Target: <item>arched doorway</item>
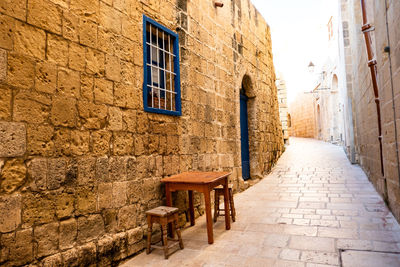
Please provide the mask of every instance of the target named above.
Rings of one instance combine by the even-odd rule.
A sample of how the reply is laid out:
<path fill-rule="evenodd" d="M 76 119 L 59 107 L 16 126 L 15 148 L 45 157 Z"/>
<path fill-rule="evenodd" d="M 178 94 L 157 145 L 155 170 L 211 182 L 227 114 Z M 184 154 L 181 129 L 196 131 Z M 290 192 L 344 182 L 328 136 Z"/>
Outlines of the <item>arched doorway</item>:
<path fill-rule="evenodd" d="M 241 154 L 242 172 L 242 176 L 244 180 L 250 179 L 250 159 L 249 142 L 248 109 L 248 98 L 246 94 L 246 87 L 250 84 L 248 80 L 250 80 L 249 76 L 244 76 L 241 87 L 240 94 L 240 122 L 241 144 Z"/>
<path fill-rule="evenodd" d="M 321 117 L 320 106 L 318 103 L 317 108 L 317 139 L 322 139 L 322 132 Z"/>
<path fill-rule="evenodd" d="M 331 134 L 330 132 L 331 138 L 331 142 L 335 143 L 340 142 L 341 137 L 340 139 L 339 121 L 341 117 L 340 111 L 340 107 L 338 89 L 338 78 L 336 74 L 334 74 L 332 78 L 331 95 L 331 100 L 332 98 L 331 105 Z"/>

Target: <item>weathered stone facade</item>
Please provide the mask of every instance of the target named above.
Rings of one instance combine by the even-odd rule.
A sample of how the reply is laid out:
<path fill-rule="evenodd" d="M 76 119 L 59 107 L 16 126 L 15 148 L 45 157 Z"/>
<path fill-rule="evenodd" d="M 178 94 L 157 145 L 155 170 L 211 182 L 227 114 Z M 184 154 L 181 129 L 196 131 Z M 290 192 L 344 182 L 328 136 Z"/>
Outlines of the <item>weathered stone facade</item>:
<path fill-rule="evenodd" d="M 278 74 L 277 77 L 276 83 L 278 95 L 279 109 L 281 125 L 282 125 L 282 130 L 284 141 L 285 144 L 289 144 L 289 129 L 290 123 L 288 115 L 287 93 L 286 83 L 282 75 L 283 74 Z"/>
<path fill-rule="evenodd" d="M 266 174 L 282 152 L 283 141 L 279 118 L 269 27 L 248 0 L 224 1 L 224 8 L 215 8 L 213 1 L 193 0 L 162 1 L 114 0 L 4 0 L 0 4 L 0 265 L 11 266 L 40 262 L 44 266 L 74 266 L 78 264 L 89 266 L 96 262 L 101 266 L 105 266 L 135 253 L 143 248 L 144 211 L 163 203 L 163 191 L 160 178 L 188 170 L 229 170 L 233 172 L 230 178 L 237 191 L 246 187 L 241 177 L 239 106 L 239 93 L 242 83 L 249 100 L 249 125 L 251 172 L 252 178 L 259 178 Z M 182 98 L 182 116 L 177 117 L 143 112 L 142 96 L 143 68 L 142 18 L 143 14 L 179 33 Z M 185 197 L 176 204 L 185 210 Z M 196 194 L 196 206 L 200 206 L 201 198 Z"/>
<path fill-rule="evenodd" d="M 290 136 L 299 137 L 310 138 L 314 138 L 318 139 L 318 129 L 322 128 L 317 126 L 322 122 L 317 120 L 319 106 L 315 105 L 315 98 L 312 93 L 299 93 L 293 102 L 289 104 L 289 112 L 291 123 L 289 130 Z"/>
<path fill-rule="evenodd" d="M 350 0 L 341 2 L 341 11 L 343 34 L 348 93 L 352 100 L 351 107 L 353 112 L 355 153 L 359 155 L 359 163 L 379 192 L 385 199 L 396 217 L 400 221 L 400 172 L 398 150 L 400 135 L 400 107 L 400 36 L 399 32 L 400 18 L 400 1 L 381 0 L 377 1 L 366 0 L 368 22 L 375 27 L 371 33 L 372 39 L 372 50 L 377 62 L 378 82 L 381 113 L 383 149 L 383 162 L 384 176 L 381 172 L 380 155 L 378 136 L 378 128 L 377 111 L 368 60 L 365 41 L 361 29 L 363 23 L 360 1 Z"/>

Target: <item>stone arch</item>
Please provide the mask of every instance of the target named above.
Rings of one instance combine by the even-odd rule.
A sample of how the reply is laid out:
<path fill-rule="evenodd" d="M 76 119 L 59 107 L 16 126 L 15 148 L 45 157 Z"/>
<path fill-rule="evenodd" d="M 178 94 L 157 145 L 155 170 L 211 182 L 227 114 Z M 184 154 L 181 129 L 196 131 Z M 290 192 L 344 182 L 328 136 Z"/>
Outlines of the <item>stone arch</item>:
<path fill-rule="evenodd" d="M 336 74 L 333 74 L 332 79 L 331 85 L 331 89 L 335 91 L 338 90 L 338 78 Z"/>
<path fill-rule="evenodd" d="M 244 74 L 242 79 L 241 86 L 241 90 L 243 89 L 247 97 L 251 99 L 256 97 L 256 96 L 252 80 L 249 74 Z"/>

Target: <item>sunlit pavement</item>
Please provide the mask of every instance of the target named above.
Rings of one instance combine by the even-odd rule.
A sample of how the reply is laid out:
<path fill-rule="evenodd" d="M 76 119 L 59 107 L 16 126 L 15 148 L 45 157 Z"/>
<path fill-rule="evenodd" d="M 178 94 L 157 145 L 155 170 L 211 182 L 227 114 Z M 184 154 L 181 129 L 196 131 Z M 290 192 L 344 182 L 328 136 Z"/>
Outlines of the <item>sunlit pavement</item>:
<path fill-rule="evenodd" d="M 121 266 L 283 266 L 305 266 L 309 267 L 336 266 L 400 266 L 400 227 L 359 166 L 350 164 L 341 147 L 311 139 L 291 138 L 289 146 L 269 175 L 257 184 L 245 191 L 234 196 L 237 214 L 237 218 L 230 231 L 225 230 L 223 217 L 219 217 L 218 221 L 214 226 L 214 245 L 207 244 L 205 215 L 196 220 L 196 225 L 184 230 L 182 235 L 185 248 L 176 252 L 165 261 L 162 250 L 155 250 L 150 254 L 143 253 L 125 262 Z"/>

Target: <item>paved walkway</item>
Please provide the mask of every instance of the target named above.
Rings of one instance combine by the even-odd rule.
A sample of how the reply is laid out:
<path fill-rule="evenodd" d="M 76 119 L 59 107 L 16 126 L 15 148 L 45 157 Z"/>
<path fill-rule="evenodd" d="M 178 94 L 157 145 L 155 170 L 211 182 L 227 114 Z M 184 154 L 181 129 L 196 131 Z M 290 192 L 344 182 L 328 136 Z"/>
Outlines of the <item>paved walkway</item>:
<path fill-rule="evenodd" d="M 164 260 L 162 251 L 156 250 L 149 255 L 143 253 L 126 262 L 123 266 L 284 266 L 292 267 L 301 266 L 313 267 L 332 266 L 400 266 L 400 230 L 399 226 L 361 169 L 355 165 L 351 165 L 340 147 L 310 139 L 292 138 L 290 145 L 270 174 L 257 184 L 245 191 L 235 195 L 235 203 L 237 210 L 237 221 L 233 223 L 230 231 L 225 231 L 223 216 L 214 226 L 215 244 L 207 245 L 205 216 L 196 220 L 196 225 L 183 231 L 184 250 L 177 251 L 168 260 Z"/>

